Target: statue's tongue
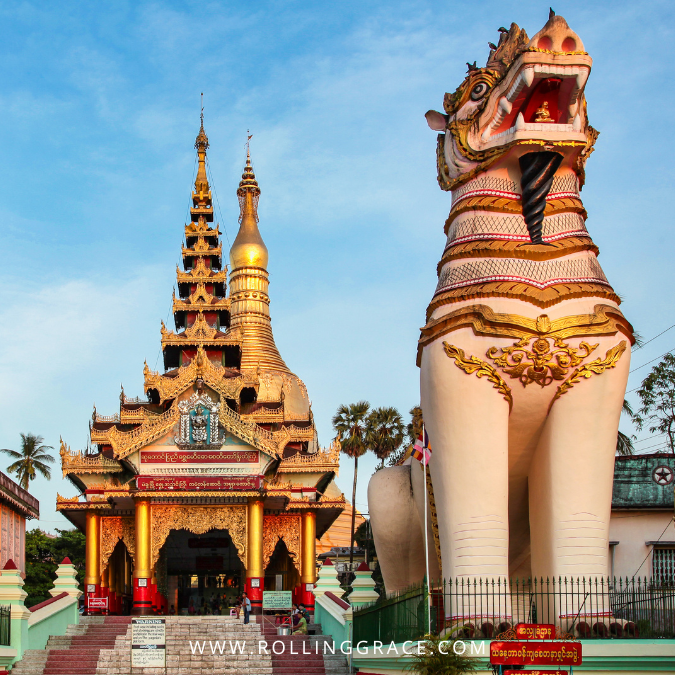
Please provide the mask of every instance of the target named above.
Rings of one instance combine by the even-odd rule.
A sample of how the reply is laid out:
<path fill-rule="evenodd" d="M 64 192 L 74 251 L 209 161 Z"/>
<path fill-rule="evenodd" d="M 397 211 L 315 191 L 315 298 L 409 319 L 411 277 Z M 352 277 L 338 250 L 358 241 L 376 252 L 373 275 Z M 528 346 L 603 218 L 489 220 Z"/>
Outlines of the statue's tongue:
<path fill-rule="evenodd" d="M 519 162 L 522 173 L 521 179 L 522 199 L 522 212 L 532 243 L 537 244 L 546 244 L 542 238 L 542 230 L 546 198 L 551 188 L 554 176 L 562 161 L 563 156 L 556 152 L 543 151 L 527 153 L 519 158 Z"/>

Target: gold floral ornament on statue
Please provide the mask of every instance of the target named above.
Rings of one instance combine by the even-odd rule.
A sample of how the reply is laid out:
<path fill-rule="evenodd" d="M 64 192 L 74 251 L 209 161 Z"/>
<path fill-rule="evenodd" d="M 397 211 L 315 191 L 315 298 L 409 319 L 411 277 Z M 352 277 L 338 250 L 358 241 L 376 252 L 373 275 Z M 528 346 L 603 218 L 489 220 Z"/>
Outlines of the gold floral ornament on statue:
<path fill-rule="evenodd" d="M 538 383 L 542 388 L 550 384 L 555 380 L 564 380 L 571 368 L 575 368 L 597 348 L 599 344 L 591 345 L 583 340 L 577 349 L 567 344 L 560 338 L 553 338 L 535 337 L 528 349 L 531 338 L 527 337 L 518 341 L 511 346 L 502 348 L 492 347 L 487 351 L 487 357 L 491 360 L 513 379 L 518 379 L 524 387 L 532 383 Z M 500 350 L 502 355 L 497 356 Z"/>
<path fill-rule="evenodd" d="M 494 367 L 474 356 L 467 356 L 462 349 L 443 341 L 444 351 L 448 357 L 454 360 L 456 366 L 467 374 L 475 374 L 479 378 L 485 378 L 493 384 L 493 388 L 497 389 L 508 403 L 510 411 L 513 404 L 513 400 L 511 390 Z"/>

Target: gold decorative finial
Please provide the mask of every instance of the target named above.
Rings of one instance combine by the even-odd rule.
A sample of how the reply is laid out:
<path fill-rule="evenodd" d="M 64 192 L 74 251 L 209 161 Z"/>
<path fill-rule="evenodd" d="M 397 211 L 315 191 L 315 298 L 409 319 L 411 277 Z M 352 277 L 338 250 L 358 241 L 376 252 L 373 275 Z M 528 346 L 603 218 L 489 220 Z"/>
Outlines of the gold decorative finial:
<path fill-rule="evenodd" d="M 250 151 L 250 141 L 252 134 L 248 133 L 246 142 L 247 156 L 245 167 L 237 192 L 240 205 L 240 215 L 239 222 L 241 222 L 245 215 L 252 215 L 258 222 L 257 208 L 260 191 L 253 169 L 251 162 Z"/>
<path fill-rule="evenodd" d="M 195 147 L 198 153 L 198 169 L 195 181 L 195 189 L 194 191 L 196 195 L 205 195 L 209 193 L 209 185 L 207 177 L 205 165 L 206 159 L 206 151 L 209 146 L 209 141 L 204 129 L 204 123 L 203 92 L 202 94 L 202 102 L 200 118 L 200 129 L 195 142 Z"/>
<path fill-rule="evenodd" d="M 258 229 L 258 218 L 257 209 L 259 197 L 261 192 L 252 167 L 250 155 L 250 140 L 252 136 L 249 132 L 246 143 L 247 153 L 246 163 L 237 192 L 240 206 L 240 214 L 239 221 L 241 225 L 237 236 L 230 251 L 231 270 L 245 267 L 254 267 L 267 268 L 268 252 Z"/>

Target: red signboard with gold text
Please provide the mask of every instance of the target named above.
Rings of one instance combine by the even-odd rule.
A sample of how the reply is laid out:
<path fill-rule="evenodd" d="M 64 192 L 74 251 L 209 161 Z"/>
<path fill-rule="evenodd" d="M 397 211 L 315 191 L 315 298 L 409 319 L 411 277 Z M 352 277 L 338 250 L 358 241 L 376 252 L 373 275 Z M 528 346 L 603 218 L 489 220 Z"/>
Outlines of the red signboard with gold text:
<path fill-rule="evenodd" d="M 528 642 L 506 641 L 493 641 L 490 646 L 490 663 L 496 665 L 517 665 L 576 666 L 582 663 L 582 647 L 580 643 L 574 642 Z"/>
<path fill-rule="evenodd" d="M 261 476 L 205 476 L 137 476 L 137 490 L 150 491 L 240 491 L 258 490 L 261 486 Z"/>
<path fill-rule="evenodd" d="M 526 624 L 522 623 L 516 625 L 515 629 L 516 635 L 516 639 L 521 640 L 551 640 L 555 639 L 556 635 L 555 625 L 551 624 Z"/>
<path fill-rule="evenodd" d="M 141 451 L 141 456 L 140 460 L 142 464 L 199 464 L 203 463 L 216 464 L 259 463 L 259 453 L 257 450 L 245 451 L 203 450 L 201 451 Z"/>
<path fill-rule="evenodd" d="M 538 669 L 534 670 L 511 670 L 507 671 L 508 675 L 567 675 L 570 671 L 556 670 L 541 670 Z"/>

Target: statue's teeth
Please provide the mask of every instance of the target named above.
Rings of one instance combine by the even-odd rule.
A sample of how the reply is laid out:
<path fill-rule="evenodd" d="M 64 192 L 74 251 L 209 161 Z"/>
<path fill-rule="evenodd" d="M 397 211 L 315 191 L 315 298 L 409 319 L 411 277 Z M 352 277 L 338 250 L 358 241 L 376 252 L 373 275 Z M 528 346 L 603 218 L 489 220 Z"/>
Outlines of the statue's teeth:
<path fill-rule="evenodd" d="M 518 114 L 514 128 L 515 132 L 526 129 L 525 128 L 525 124 L 524 117 L 522 113 L 518 113 Z"/>

